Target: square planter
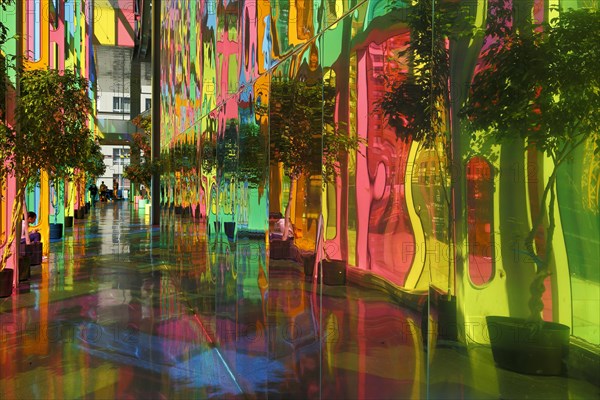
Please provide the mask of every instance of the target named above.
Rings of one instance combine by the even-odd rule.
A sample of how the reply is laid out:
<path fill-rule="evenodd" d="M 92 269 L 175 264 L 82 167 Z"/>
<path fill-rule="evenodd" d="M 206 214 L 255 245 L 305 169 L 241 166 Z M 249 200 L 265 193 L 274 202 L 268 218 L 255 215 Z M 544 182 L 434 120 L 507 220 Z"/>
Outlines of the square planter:
<path fill-rule="evenodd" d="M 499 316 L 487 316 L 486 319 L 494 361 L 502 368 L 525 374 L 538 375 L 564 375 L 566 371 L 570 337 L 570 328 L 562 324 L 544 321 L 540 323 L 519 318 Z"/>
<path fill-rule="evenodd" d="M 14 270 L 12 269 L 6 268 L 0 272 L 0 297 L 8 297 L 12 295 L 13 283 Z"/>
<path fill-rule="evenodd" d="M 30 279 L 30 257 L 26 255 L 24 255 L 19 257 L 19 281 L 25 281 Z"/>
<path fill-rule="evenodd" d="M 305 278 L 308 281 L 312 280 L 312 278 L 314 274 L 314 269 L 316 258 L 316 254 L 312 253 L 313 254 L 303 254 L 302 256 L 303 266 Z"/>
<path fill-rule="evenodd" d="M 57 240 L 62 238 L 63 230 L 63 224 L 61 223 L 51 223 L 50 226 L 50 234 L 49 236 L 51 240 Z"/>
<path fill-rule="evenodd" d="M 270 256 L 271 259 L 289 259 L 291 256 L 291 248 L 293 243 L 293 239 L 284 240 L 272 239 L 269 246 Z"/>
<path fill-rule="evenodd" d="M 340 260 L 322 260 L 321 264 L 323 271 L 323 283 L 327 285 L 346 285 L 346 274 L 347 262 Z"/>
<path fill-rule="evenodd" d="M 227 237 L 230 241 L 233 241 L 235 239 L 235 235 L 236 223 L 234 222 L 224 222 L 224 230 Z"/>
<path fill-rule="evenodd" d="M 29 244 L 21 244 L 21 256 L 27 256 L 29 259 L 30 265 L 41 265 L 42 261 L 43 245 L 41 242 L 33 242 Z"/>

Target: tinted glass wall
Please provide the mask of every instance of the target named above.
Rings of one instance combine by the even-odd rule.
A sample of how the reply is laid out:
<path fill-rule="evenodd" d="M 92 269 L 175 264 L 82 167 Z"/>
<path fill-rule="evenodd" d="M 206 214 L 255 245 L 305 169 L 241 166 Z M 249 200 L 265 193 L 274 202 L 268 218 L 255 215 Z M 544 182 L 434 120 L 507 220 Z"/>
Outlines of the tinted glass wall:
<path fill-rule="evenodd" d="M 530 287 L 543 260 L 548 260 L 542 282 L 540 317 L 569 327 L 571 335 L 594 347 L 600 345 L 598 310 L 600 277 L 596 263 L 600 256 L 599 157 L 592 137 L 583 140 L 554 174 L 552 158 L 531 140 L 517 137 L 507 141 L 475 129 L 463 111 L 490 48 L 512 32 L 544 30 L 562 14 L 553 6 L 581 8 L 579 2 L 528 1 L 416 2 L 415 7 L 396 1 L 228 1 L 162 1 L 161 86 L 161 156 L 164 168 L 160 196 L 167 218 L 195 218 L 207 256 L 208 265 L 201 265 L 203 306 L 216 311 L 215 336 L 223 338 L 236 320 L 239 303 L 252 304 L 257 314 L 247 319 L 247 326 L 267 332 L 270 319 L 300 320 L 291 305 L 265 295 L 272 275 L 286 269 L 299 269 L 298 282 L 311 282 L 317 290 L 346 282 L 361 283 L 381 288 L 426 317 L 415 335 L 458 342 L 470 348 L 488 348 L 492 331 L 486 316 L 529 317 Z M 499 97 L 525 98 L 529 92 L 506 85 L 495 92 Z M 284 351 L 277 343 L 255 344 L 247 349 L 251 354 Z M 432 378 L 446 374 L 433 357 L 414 368 L 429 368 Z M 320 303 L 322 322 L 341 319 L 326 304 Z M 385 107 L 387 95 L 400 92 L 398 103 L 388 102 L 397 112 Z M 540 220 L 530 248 L 524 244 L 532 227 Z M 549 178 L 556 191 L 546 191 Z M 554 213 L 540 213 L 548 205 Z M 269 318 L 257 322 L 264 311 Z M 537 96 L 545 89 L 538 85 Z"/>

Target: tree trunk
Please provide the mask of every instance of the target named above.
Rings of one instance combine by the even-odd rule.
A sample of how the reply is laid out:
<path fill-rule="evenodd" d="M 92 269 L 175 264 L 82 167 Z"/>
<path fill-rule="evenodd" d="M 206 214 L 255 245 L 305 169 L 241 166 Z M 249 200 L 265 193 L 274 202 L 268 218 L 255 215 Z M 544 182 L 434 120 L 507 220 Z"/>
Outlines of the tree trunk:
<path fill-rule="evenodd" d="M 23 224 L 25 232 L 21 232 L 21 236 L 24 236 L 26 244 L 30 244 L 29 230 L 28 213 L 27 205 L 25 197 L 25 192 L 24 190 L 22 197 L 22 213 L 23 221 L 27 221 Z"/>
<path fill-rule="evenodd" d="M 17 228 L 19 221 L 19 217 L 22 216 L 23 203 L 23 198 L 25 191 L 25 184 L 21 183 L 19 178 L 17 178 L 17 190 L 15 198 L 12 209 L 12 217 L 10 234 L 5 246 L 2 258 L 0 265 L 0 272 L 6 267 L 8 260 L 12 254 L 11 247 L 16 237 Z"/>
<path fill-rule="evenodd" d="M 297 178 L 290 178 L 290 187 L 288 197 L 288 202 L 286 206 L 285 215 L 285 219 L 284 230 L 282 238 L 284 241 L 288 239 L 288 234 L 291 223 L 291 206 L 293 199 L 293 193 L 295 189 L 296 185 Z"/>
<path fill-rule="evenodd" d="M 530 294 L 529 306 L 530 312 L 530 319 L 541 322 L 544 305 L 542 298 L 545 291 L 544 281 L 550 274 L 549 268 L 551 263 L 553 234 L 555 226 L 554 210 L 556 177 L 557 173 L 557 167 L 555 166 L 547 182 L 540 200 L 540 205 L 538 215 L 533 219 L 531 228 L 529 233 L 525 240 L 525 246 L 526 250 L 535 263 L 536 267 L 536 275 L 529 288 Z M 534 248 L 535 237 L 538 230 L 543 223 L 546 214 L 549 220 L 549 225 L 546 230 L 544 239 L 545 243 L 545 255 L 540 256 L 540 250 Z M 550 196 L 550 204 L 546 206 L 549 194 Z"/>

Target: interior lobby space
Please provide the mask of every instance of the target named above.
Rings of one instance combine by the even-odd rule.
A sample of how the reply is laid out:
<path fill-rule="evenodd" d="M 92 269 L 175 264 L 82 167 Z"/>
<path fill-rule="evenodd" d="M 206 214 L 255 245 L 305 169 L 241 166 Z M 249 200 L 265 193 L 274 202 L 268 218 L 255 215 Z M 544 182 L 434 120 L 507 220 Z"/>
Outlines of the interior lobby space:
<path fill-rule="evenodd" d="M 0 400 L 27 399 L 600 399 L 600 9 L 598 0 L 0 0 Z"/>
<path fill-rule="evenodd" d="M 15 294 L 0 301 L 0 392 L 5 399 L 201 399 L 555 399 L 599 399 L 600 388 L 583 379 L 564 376 L 533 376 L 505 370 L 494 365 L 489 346 L 466 346 L 432 335 L 426 341 L 428 303 L 410 307 L 382 291 L 348 281 L 345 285 L 324 285 L 305 275 L 299 262 L 268 259 L 264 237 L 230 239 L 222 232 L 207 233 L 205 220 L 164 208 L 161 212 L 161 226 L 151 226 L 149 214 L 126 201 L 96 204 L 83 219 L 76 219 L 72 228 L 66 228 L 62 239 L 50 244 L 50 256 L 38 266 L 32 266 L 30 278 L 20 282 Z"/>

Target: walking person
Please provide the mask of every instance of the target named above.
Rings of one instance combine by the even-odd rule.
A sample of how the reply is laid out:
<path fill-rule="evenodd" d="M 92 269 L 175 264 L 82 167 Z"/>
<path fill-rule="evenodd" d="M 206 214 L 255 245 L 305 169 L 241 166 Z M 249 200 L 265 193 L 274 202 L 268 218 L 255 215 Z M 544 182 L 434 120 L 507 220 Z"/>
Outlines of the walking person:
<path fill-rule="evenodd" d="M 102 202 L 107 200 L 107 193 L 108 189 L 104 182 L 105 181 L 102 181 L 100 187 L 100 201 Z"/>
<path fill-rule="evenodd" d="M 96 183 L 92 183 L 89 188 L 90 195 L 91 199 L 91 203 L 94 207 L 97 200 L 98 191 L 98 187 L 94 184 Z"/>
<path fill-rule="evenodd" d="M 115 200 L 119 199 L 118 191 L 119 185 L 118 181 L 119 180 L 115 179 L 113 181 L 113 197 L 112 195 L 113 200 Z"/>

